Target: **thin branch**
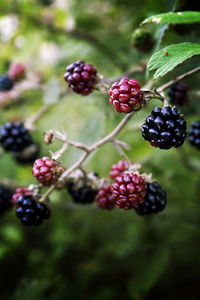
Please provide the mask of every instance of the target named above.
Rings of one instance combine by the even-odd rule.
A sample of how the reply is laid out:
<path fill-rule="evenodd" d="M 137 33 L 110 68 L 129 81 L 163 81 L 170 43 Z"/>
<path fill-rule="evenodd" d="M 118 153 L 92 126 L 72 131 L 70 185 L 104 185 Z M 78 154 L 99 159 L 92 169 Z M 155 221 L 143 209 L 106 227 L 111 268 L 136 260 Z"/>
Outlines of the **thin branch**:
<path fill-rule="evenodd" d="M 194 74 L 200 72 L 200 67 L 198 67 L 196 68 L 191 70 L 173 79 L 167 83 L 158 88 L 157 91 L 160 93 L 168 88 L 174 84 L 188 77 L 189 77 Z"/>
<path fill-rule="evenodd" d="M 42 117 L 45 112 L 49 109 L 51 105 L 44 104 L 38 111 L 28 118 L 25 122 L 25 126 L 27 129 L 32 131 L 36 129 L 35 125 L 33 124 Z"/>
<path fill-rule="evenodd" d="M 120 145 L 117 141 L 118 140 L 113 139 L 112 141 L 111 139 L 111 142 L 114 146 L 123 159 L 127 162 L 129 168 L 131 166 L 131 162 L 128 157 L 123 150 Z"/>

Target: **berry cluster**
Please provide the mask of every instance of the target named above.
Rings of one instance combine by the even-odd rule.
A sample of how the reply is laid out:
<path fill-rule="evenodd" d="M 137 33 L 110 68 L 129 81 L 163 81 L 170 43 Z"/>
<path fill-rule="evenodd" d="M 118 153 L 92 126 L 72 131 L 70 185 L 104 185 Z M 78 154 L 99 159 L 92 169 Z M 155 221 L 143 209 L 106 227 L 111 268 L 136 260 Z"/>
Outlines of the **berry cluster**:
<path fill-rule="evenodd" d="M 98 204 L 99 208 L 104 209 L 110 210 L 114 209 L 115 205 L 115 201 L 112 194 L 112 189 L 111 185 L 104 185 L 99 191 L 96 197 L 96 200 Z"/>
<path fill-rule="evenodd" d="M 134 79 L 123 78 L 120 82 L 115 82 L 112 86 L 109 91 L 110 101 L 111 103 L 114 107 L 117 112 L 122 113 L 120 112 L 126 113 L 130 113 L 130 112 L 139 110 L 142 107 L 143 103 L 143 95 L 140 90 L 140 85 L 138 81 Z"/>
<path fill-rule="evenodd" d="M 75 63 L 71 64 L 66 68 L 66 72 L 64 76 L 65 81 L 67 81 L 69 86 L 74 92 L 79 93 L 85 96 L 89 94 L 93 91 L 94 87 L 97 77 L 97 71 L 95 67 L 90 64 L 86 64 L 82 61 L 76 61 Z"/>
<path fill-rule="evenodd" d="M 18 199 L 17 203 L 18 207 L 16 210 L 16 214 L 17 218 L 19 218 L 24 225 L 28 226 L 35 225 L 33 226 L 38 226 L 42 224 L 44 220 L 44 219 L 48 219 L 50 217 L 51 213 L 49 209 L 46 204 L 42 203 L 36 201 L 32 195 L 23 195 Z"/>
<path fill-rule="evenodd" d="M 36 178 L 39 183 L 41 183 L 45 186 L 49 186 L 57 182 L 58 178 L 60 174 L 58 172 L 57 167 L 54 161 L 53 161 L 48 157 L 44 157 L 40 159 L 38 159 L 36 160 L 33 166 L 32 175 Z"/>
<path fill-rule="evenodd" d="M 161 211 L 165 208 L 166 204 L 166 192 L 162 189 L 160 184 L 157 182 L 153 182 L 151 183 L 145 183 L 146 194 L 144 200 L 145 201 L 141 204 L 139 206 L 136 210 L 136 212 L 140 215 L 149 215 L 157 213 Z"/>
<path fill-rule="evenodd" d="M 179 112 L 175 107 L 166 106 L 161 109 L 157 107 L 152 111 L 151 115 L 147 117 L 145 122 L 142 127 L 142 134 L 144 139 L 150 142 L 152 146 L 158 147 L 161 149 L 169 149 L 173 147 L 180 147 L 184 143 L 186 136 L 186 122 Z"/>
<path fill-rule="evenodd" d="M 191 125 L 189 130 L 188 132 L 189 136 L 188 139 L 191 145 L 195 147 L 199 150 L 200 150 L 200 121 L 194 121 Z"/>
<path fill-rule="evenodd" d="M 13 191 L 6 186 L 7 185 L 1 184 L 0 185 L 0 214 L 1 214 L 6 211 L 10 209 L 13 206 L 12 201 Z"/>
<path fill-rule="evenodd" d="M 115 181 L 112 186 L 112 195 L 115 200 L 116 200 L 116 205 L 126 210 L 135 209 L 144 201 L 144 197 L 146 192 L 145 189 L 145 183 L 143 177 L 133 173 L 125 173 L 125 174 L 116 178 Z"/>
<path fill-rule="evenodd" d="M 24 150 L 24 149 L 32 144 L 32 141 L 30 135 L 28 131 L 23 125 L 22 123 L 18 122 L 7 122 L 5 125 L 1 126 L 0 131 L 0 142 L 3 148 L 7 151 L 19 152 Z"/>
<path fill-rule="evenodd" d="M 182 106 L 187 104 L 188 102 L 188 93 L 189 87 L 188 85 L 184 83 L 179 82 L 175 84 L 170 88 L 169 87 L 168 94 L 170 101 L 170 103 L 173 104 Z"/>

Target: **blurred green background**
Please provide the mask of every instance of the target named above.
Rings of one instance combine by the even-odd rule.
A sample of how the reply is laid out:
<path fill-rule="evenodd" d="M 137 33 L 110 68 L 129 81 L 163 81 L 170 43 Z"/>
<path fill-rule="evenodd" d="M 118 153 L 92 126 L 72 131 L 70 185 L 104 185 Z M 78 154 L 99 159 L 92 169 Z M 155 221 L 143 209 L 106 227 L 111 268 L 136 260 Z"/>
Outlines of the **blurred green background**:
<path fill-rule="evenodd" d="M 153 107 L 161 104 L 154 99 L 151 104 L 137 114 L 120 134 L 119 138 L 131 145 L 133 150 L 126 152 L 131 160 L 142 164 L 143 171 L 150 173 L 161 183 L 168 195 L 168 205 L 163 213 L 150 217 L 140 217 L 131 211 L 124 211 L 117 209 L 111 212 L 105 212 L 94 207 L 67 205 L 72 202 L 66 191 L 54 192 L 51 197 L 52 203 L 52 217 L 39 228 L 24 228 L 16 218 L 14 210 L 0 217 L 0 299 L 30 300 L 34 299 L 71 300 L 96 300 L 163 299 L 199 299 L 200 259 L 200 236 L 199 232 L 200 220 L 200 169 L 199 152 L 186 142 L 181 149 L 161 150 L 152 147 L 141 138 L 140 126 Z M 149 0 L 140 1 L 132 0 L 56 0 L 0 0 L 0 73 L 5 73 L 10 63 L 16 61 L 26 63 L 29 70 L 36 70 L 42 73 L 44 85 L 52 76 L 58 79 L 61 89 L 66 90 L 63 75 L 68 64 L 81 59 L 93 64 L 104 77 L 118 76 L 133 68 L 139 63 L 147 61 L 152 53 L 142 53 L 131 46 L 131 36 L 134 31 L 145 18 L 152 15 L 180 8 L 183 2 L 164 0 L 159 1 Z M 94 92 L 86 98 L 76 94 L 69 94 L 54 104 L 38 123 L 33 136 L 41 145 L 41 155 L 48 155 L 49 151 L 58 149 L 61 145 L 57 142 L 51 146 L 44 145 L 43 132 L 51 128 L 58 130 L 67 129 L 69 138 L 90 144 L 102 137 L 116 126 L 123 116 L 116 113 L 108 100 L 108 96 L 99 92 Z M 4 109 L 0 109 L 1 124 L 12 119 L 24 120 L 43 105 L 43 94 L 40 90 L 23 93 L 19 102 Z M 23 187 L 36 182 L 31 173 L 31 166 L 24 167 L 17 164 L 9 153 L 0 158 L 0 180 L 7 179 Z M 108 177 L 110 166 L 121 158 L 111 145 L 106 145 L 96 152 L 87 163 L 88 169 L 96 171 L 102 176 Z M 186 41 L 199 41 L 199 34 L 190 25 L 181 32 L 172 27 L 167 28 L 161 43 L 157 43 L 157 48 L 177 42 Z M 198 89 L 200 76 L 196 75 L 186 81 L 190 86 L 190 105 L 182 109 L 188 124 L 199 118 L 199 99 L 192 93 Z M 71 150 L 62 157 L 62 162 L 69 166 L 80 156 L 80 152 Z M 175 70 L 177 75 L 197 65 L 197 57 Z M 150 28 L 155 37 L 160 37 L 167 27 L 163 26 Z M 148 74 L 142 73 L 135 76 L 143 85 L 152 76 Z M 164 83 L 172 77 L 174 73 L 167 76 L 156 84 Z M 195 1 L 187 1 L 195 5 L 189 9 L 196 10 Z"/>

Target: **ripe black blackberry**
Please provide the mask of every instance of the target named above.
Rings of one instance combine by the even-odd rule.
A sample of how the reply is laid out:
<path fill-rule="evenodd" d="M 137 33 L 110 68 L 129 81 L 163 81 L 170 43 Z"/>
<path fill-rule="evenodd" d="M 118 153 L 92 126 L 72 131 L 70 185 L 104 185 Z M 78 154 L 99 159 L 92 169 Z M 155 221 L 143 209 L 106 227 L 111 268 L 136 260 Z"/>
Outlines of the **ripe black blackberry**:
<path fill-rule="evenodd" d="M 24 149 L 22 152 L 14 152 L 13 155 L 14 159 L 20 164 L 30 164 L 34 163 L 37 158 L 38 158 L 40 150 L 39 145 L 35 143 L 32 144 Z"/>
<path fill-rule="evenodd" d="M 17 218 L 19 218 L 24 225 L 28 226 L 35 225 L 33 226 L 38 226 L 42 224 L 44 220 L 49 218 L 51 214 L 51 212 L 47 206 L 47 205 L 43 203 L 37 202 L 36 201 L 32 195 L 23 195 L 18 199 L 17 204 L 18 206 L 16 210 L 16 214 Z"/>
<path fill-rule="evenodd" d="M 1 184 L 0 185 L 0 214 L 1 214 L 6 211 L 10 209 L 13 205 L 12 201 L 13 191 L 6 186 L 7 185 Z"/>
<path fill-rule="evenodd" d="M 32 144 L 32 141 L 28 131 L 24 126 L 22 123 L 18 122 L 7 122 L 5 125 L 1 126 L 0 133 L 0 142 L 5 151 L 9 151 L 18 152 L 22 151 L 31 144 Z"/>
<path fill-rule="evenodd" d="M 145 183 L 146 193 L 144 202 L 136 209 L 136 211 L 138 214 L 139 215 L 149 215 L 160 212 L 161 211 L 165 208 L 166 204 L 166 200 L 167 196 L 166 192 L 162 189 L 160 184 L 157 182 L 153 182 L 151 183 Z"/>
<path fill-rule="evenodd" d="M 195 147 L 199 150 L 200 150 L 200 121 L 193 121 L 191 125 L 188 132 L 189 136 L 188 139 L 191 145 Z"/>
<path fill-rule="evenodd" d="M 64 76 L 65 81 L 67 81 L 69 86 L 74 92 L 79 93 L 85 96 L 91 93 L 93 90 L 95 82 L 96 82 L 97 72 L 96 68 L 90 64 L 86 64 L 82 61 L 76 61 L 75 63 L 71 64 L 66 68 L 66 72 Z"/>
<path fill-rule="evenodd" d="M 156 107 L 152 112 L 147 118 L 141 129 L 143 137 L 145 140 L 149 141 L 152 146 L 157 147 L 161 149 L 169 149 L 173 147 L 179 148 L 184 142 L 186 137 L 186 122 L 182 116 L 179 112 L 175 107 L 166 106 L 162 108 L 163 109 Z"/>
<path fill-rule="evenodd" d="M 170 100 L 170 103 L 173 104 L 182 106 L 187 104 L 188 102 L 188 94 L 189 86 L 187 84 L 183 83 L 180 82 L 175 84 L 171 87 L 170 87 L 168 91 L 168 95 Z"/>
<path fill-rule="evenodd" d="M 14 84 L 13 80 L 12 79 L 12 78 L 7 75 L 0 75 L 0 92 L 3 92 L 11 90 Z"/>
<path fill-rule="evenodd" d="M 84 204 L 89 204 L 93 203 L 98 192 L 98 190 L 95 190 L 91 188 L 93 187 L 85 186 L 81 187 L 77 189 L 76 190 L 73 182 L 69 182 L 67 186 L 68 190 L 69 193 L 75 203 Z"/>

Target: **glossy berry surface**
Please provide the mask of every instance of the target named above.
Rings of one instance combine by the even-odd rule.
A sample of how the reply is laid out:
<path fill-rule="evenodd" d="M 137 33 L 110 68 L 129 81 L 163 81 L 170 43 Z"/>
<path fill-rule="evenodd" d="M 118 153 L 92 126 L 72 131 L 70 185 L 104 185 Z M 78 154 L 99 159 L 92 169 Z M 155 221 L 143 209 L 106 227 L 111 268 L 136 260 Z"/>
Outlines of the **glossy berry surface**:
<path fill-rule="evenodd" d="M 0 92 L 4 92 L 9 91 L 11 90 L 14 84 L 13 80 L 7 75 L 0 75 Z"/>
<path fill-rule="evenodd" d="M 25 76 L 25 71 L 26 69 L 24 65 L 23 64 L 14 62 L 14 63 L 11 64 L 9 69 L 8 72 L 9 77 L 14 81 L 18 81 L 24 78 Z"/>
<path fill-rule="evenodd" d="M 13 206 L 12 201 L 12 197 L 13 193 L 11 189 L 9 189 L 6 185 L 2 184 L 0 184 L 0 214 L 8 210 Z"/>
<path fill-rule="evenodd" d="M 70 195 L 75 203 L 84 204 L 90 204 L 94 202 L 95 198 L 96 195 L 98 191 L 91 188 L 92 187 L 84 186 L 80 188 L 76 189 L 75 188 L 74 183 L 69 183 L 67 187 Z"/>
<path fill-rule="evenodd" d="M 154 214 L 160 212 L 165 208 L 166 204 L 166 200 L 167 196 L 166 192 L 162 189 L 161 185 L 157 182 L 154 182 L 150 183 L 145 183 L 146 189 L 146 193 L 144 202 L 136 209 L 138 210 L 136 210 L 139 215 L 149 215 Z"/>
<path fill-rule="evenodd" d="M 0 142 L 5 151 L 10 151 L 17 152 L 22 151 L 32 143 L 32 141 L 29 133 L 22 123 L 18 122 L 7 122 L 5 125 L 1 126 L 0 131 Z"/>
<path fill-rule="evenodd" d="M 22 188 L 17 188 L 15 192 L 12 197 L 12 201 L 14 205 L 15 204 L 16 206 L 18 199 L 22 196 L 27 195 L 31 195 L 31 191 L 27 188 L 20 187 Z"/>
<path fill-rule="evenodd" d="M 116 177 L 122 175 L 123 175 L 124 171 L 128 168 L 128 165 L 126 161 L 122 160 L 121 160 L 116 164 L 112 165 L 112 167 L 110 173 L 110 175 L 109 173 L 111 179 L 115 180 Z"/>
<path fill-rule="evenodd" d="M 136 174 L 132 173 L 126 173 L 125 175 L 119 176 L 115 179 L 115 183 L 113 183 L 112 188 L 112 193 L 113 197 L 116 202 L 116 204 L 118 207 L 126 210 L 135 209 L 143 202 L 144 202 L 145 192 L 146 194 L 145 188 L 145 184 L 144 179 L 140 176 Z"/>
<path fill-rule="evenodd" d="M 189 136 L 188 139 L 191 145 L 195 147 L 200 150 L 200 121 L 194 121 L 191 125 L 188 132 Z"/>
<path fill-rule="evenodd" d="M 38 159 L 36 160 L 33 166 L 32 173 L 39 183 L 41 183 L 46 186 L 49 186 L 57 182 L 58 176 L 57 172 L 56 171 L 56 166 L 54 162 L 48 157 L 44 157 L 40 159 Z"/>
<path fill-rule="evenodd" d="M 152 111 L 151 115 L 147 117 L 145 122 L 142 127 L 142 134 L 144 139 L 150 142 L 152 146 L 158 147 L 161 149 L 169 149 L 173 147 L 180 147 L 184 143 L 186 136 L 186 122 L 179 112 L 175 107 L 166 106 L 161 109 L 157 107 Z"/>
<path fill-rule="evenodd" d="M 111 103 L 114 107 L 117 112 L 122 113 L 130 113 L 130 112 L 139 110 L 141 108 L 143 101 L 143 95 L 140 91 L 140 85 L 138 81 L 134 79 L 123 78 L 120 82 L 115 82 L 112 86 L 109 91 L 110 101 Z"/>
<path fill-rule="evenodd" d="M 44 220 L 44 219 L 48 219 L 50 217 L 51 213 L 49 209 L 46 204 L 38 202 L 36 202 L 32 195 L 25 195 L 23 196 L 22 196 L 18 199 L 17 204 L 18 206 L 16 210 L 16 214 L 17 218 L 19 218 L 24 225 L 29 226 L 33 225 L 34 226 L 38 226 L 42 224 Z"/>
<path fill-rule="evenodd" d="M 76 61 L 75 63 L 71 64 L 66 68 L 66 72 L 64 76 L 65 81 L 68 82 L 69 87 L 75 92 L 81 94 L 85 96 L 89 94 L 93 91 L 94 85 L 96 81 L 97 71 L 95 67 L 90 64 L 86 64 L 85 62 L 81 61 Z"/>
<path fill-rule="evenodd" d="M 14 152 L 13 155 L 15 160 L 20 164 L 33 164 L 38 157 L 40 152 L 39 145 L 34 143 L 32 144 L 26 148 L 21 152 Z"/>
<path fill-rule="evenodd" d="M 103 209 L 112 210 L 115 206 L 115 200 L 113 198 L 112 194 L 111 185 L 106 185 L 101 188 L 96 196 L 96 200 L 98 204 L 99 208 Z"/>
<path fill-rule="evenodd" d="M 179 105 L 182 106 L 187 104 L 188 102 L 188 94 L 189 86 L 187 84 L 181 83 L 176 83 L 168 90 L 168 94 L 169 98 L 171 104 Z"/>

